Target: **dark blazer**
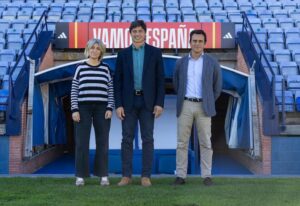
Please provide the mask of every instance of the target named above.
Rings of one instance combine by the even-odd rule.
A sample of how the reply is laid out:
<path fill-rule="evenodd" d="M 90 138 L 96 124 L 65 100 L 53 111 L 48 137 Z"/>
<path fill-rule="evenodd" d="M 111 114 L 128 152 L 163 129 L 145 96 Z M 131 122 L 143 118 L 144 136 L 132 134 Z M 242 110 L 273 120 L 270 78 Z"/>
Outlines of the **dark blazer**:
<path fill-rule="evenodd" d="M 203 57 L 202 85 L 202 97 L 203 101 L 202 103 L 203 109 L 206 115 L 210 117 L 216 115 L 215 102 L 220 95 L 222 90 L 222 75 L 219 63 L 215 59 L 205 53 Z M 177 118 L 180 114 L 182 109 L 184 98 L 186 93 L 187 81 L 187 74 L 189 58 L 187 55 L 177 60 L 174 72 L 173 81 L 174 88 L 177 95 L 177 114 L 176 112 Z"/>
<path fill-rule="evenodd" d="M 162 55 L 161 50 L 157 48 L 147 44 L 145 44 L 144 63 L 143 70 L 142 83 L 143 95 L 145 103 L 146 108 L 152 111 L 155 105 L 163 107 L 164 105 L 165 86 L 164 85 L 164 71 Z M 134 78 L 133 65 L 132 46 L 131 46 L 124 49 L 119 52 L 117 57 L 114 81 L 115 108 L 122 107 L 126 110 L 131 110 L 133 106 L 134 100 Z"/>

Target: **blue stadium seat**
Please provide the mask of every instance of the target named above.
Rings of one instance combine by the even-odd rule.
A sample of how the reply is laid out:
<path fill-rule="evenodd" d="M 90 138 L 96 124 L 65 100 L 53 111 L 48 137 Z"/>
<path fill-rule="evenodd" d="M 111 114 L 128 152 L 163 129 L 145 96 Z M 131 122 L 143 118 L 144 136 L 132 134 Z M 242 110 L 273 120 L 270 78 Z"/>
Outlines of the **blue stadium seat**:
<path fill-rule="evenodd" d="M 284 36 L 284 32 L 282 28 L 272 28 L 268 29 L 268 38 L 282 38 L 283 40 Z"/>
<path fill-rule="evenodd" d="M 94 3 L 93 6 L 93 12 L 99 11 L 100 12 L 105 12 L 106 14 L 106 10 L 107 4 L 106 2 L 97 2 L 99 3 Z"/>
<path fill-rule="evenodd" d="M 300 38 L 300 29 L 296 27 L 292 28 L 290 28 L 284 29 L 285 38 Z"/>
<path fill-rule="evenodd" d="M 23 47 L 24 43 L 22 38 L 10 38 L 7 42 L 7 49 L 13 49 L 11 50 L 21 51 Z"/>
<path fill-rule="evenodd" d="M 78 4 L 77 3 L 67 2 L 69 3 L 65 3 L 64 6 L 64 11 L 70 11 L 76 13 L 77 13 L 78 8 Z"/>
<path fill-rule="evenodd" d="M 280 63 L 281 62 L 287 62 L 291 61 L 291 55 L 290 50 L 286 49 L 282 49 L 284 50 L 274 50 L 274 59 L 275 61 Z"/>
<path fill-rule="evenodd" d="M 15 61 L 16 57 L 16 53 L 15 50 L 5 49 L 4 49 L 0 51 L 0 61 L 8 62 L 12 62 Z"/>
<path fill-rule="evenodd" d="M 275 91 L 279 91 L 282 92 L 283 90 L 283 84 L 286 85 L 286 82 L 283 76 L 281 75 L 275 75 Z"/>
<path fill-rule="evenodd" d="M 65 22 L 74 22 L 76 18 L 76 13 L 69 11 L 63 11 L 61 20 L 63 20 Z M 104 15 L 105 18 L 105 13 L 103 14 L 101 14 L 101 16 Z"/>
<path fill-rule="evenodd" d="M 78 12 L 90 12 L 91 13 L 92 12 L 93 4 L 94 3 L 87 2 L 83 2 L 85 3 L 80 3 L 78 7 L 79 11 L 78 9 Z"/>
<path fill-rule="evenodd" d="M 163 10 L 154 10 L 152 13 L 152 21 L 155 22 L 166 22 L 166 12 Z"/>
<path fill-rule="evenodd" d="M 254 30 L 255 30 L 262 27 L 261 20 L 259 18 L 255 17 L 250 17 L 247 19 L 249 19 L 251 26 Z"/>
<path fill-rule="evenodd" d="M 287 76 L 287 89 L 291 91 L 300 91 L 300 75 L 290 76 L 291 75 Z"/>
<path fill-rule="evenodd" d="M 119 11 L 115 11 L 113 10 L 108 12 L 106 22 L 120 22 L 121 20 L 121 14 L 119 9 Z"/>
<path fill-rule="evenodd" d="M 48 11 L 48 16 L 47 21 L 52 22 L 58 22 L 61 18 L 61 12 L 51 11 L 49 13 Z"/>
<path fill-rule="evenodd" d="M 43 15 L 44 11 L 45 10 L 40 9 L 38 10 L 36 10 L 33 12 L 32 19 L 37 20 L 39 20 L 42 15 Z"/>
<path fill-rule="evenodd" d="M 253 3 L 246 1 L 248 2 L 244 1 L 246 2 L 240 2 L 238 3 L 239 7 L 240 10 L 243 11 L 249 11 L 253 9 L 252 4 Z"/>
<path fill-rule="evenodd" d="M 50 4 L 50 11 L 55 12 L 62 12 L 64 8 L 64 3 L 59 3 L 55 2 L 55 3 Z"/>
<path fill-rule="evenodd" d="M 12 29 L 17 29 L 22 30 L 26 28 L 27 26 L 27 20 L 24 20 L 19 19 L 12 21 L 11 26 Z"/>
<path fill-rule="evenodd" d="M 225 10 L 229 11 L 232 10 L 237 10 L 238 8 L 238 4 L 236 2 L 232 1 L 226 1 L 223 3 L 224 9 Z"/>
<path fill-rule="evenodd" d="M 106 18 L 106 11 L 96 10 L 98 11 L 95 11 L 92 13 L 92 17 L 91 21 L 93 22 L 97 22 L 97 21 L 101 22 L 105 22 Z"/>
<path fill-rule="evenodd" d="M 279 69 L 280 67 L 280 73 L 283 75 L 288 75 L 286 76 L 293 75 L 299 75 L 299 72 L 298 67 L 296 62 L 280 62 Z"/>
<path fill-rule="evenodd" d="M 259 16 L 261 19 L 272 18 L 273 18 L 273 14 L 271 10 L 261 10 L 257 11 L 258 18 Z"/>
<path fill-rule="evenodd" d="M 27 21 L 27 29 L 34 29 L 36 26 L 38 22 L 39 21 L 35 19 L 31 19 Z"/>
<path fill-rule="evenodd" d="M 284 40 L 281 38 L 268 38 L 268 48 L 271 50 L 278 50 L 283 49 L 285 48 L 284 44 Z"/>
<path fill-rule="evenodd" d="M 273 52 L 267 49 L 263 50 L 263 51 L 266 57 L 270 64 L 272 63 L 276 63 L 276 72 L 274 73 L 277 73 L 277 70 L 278 66 L 276 62 L 273 62 Z"/>
<path fill-rule="evenodd" d="M 281 28 L 285 29 L 294 28 L 294 20 L 291 18 L 280 18 L 279 20 L 278 18 L 278 23 Z"/>
<path fill-rule="evenodd" d="M 140 7 L 139 9 L 138 7 L 137 14 L 137 19 L 140 19 L 145 21 L 146 22 L 151 22 L 151 18 L 150 11 L 148 8 L 144 7 Z"/>
<path fill-rule="evenodd" d="M 136 13 L 134 9 L 132 7 L 130 11 L 128 7 L 127 10 L 124 11 L 123 9 L 122 17 L 122 21 L 125 22 L 131 22 L 136 20 Z"/>
<path fill-rule="evenodd" d="M 279 20 L 279 19 L 284 18 L 288 18 L 288 11 L 286 10 L 279 9 L 281 10 L 274 10 L 273 12 L 273 16 Z"/>
<path fill-rule="evenodd" d="M 194 3 L 195 11 L 198 13 L 200 13 L 204 11 L 208 11 L 209 10 L 208 5 L 206 1 L 202 0 L 203 1 L 195 1 Z"/>
<path fill-rule="evenodd" d="M 181 13 L 178 9 L 174 8 L 170 9 L 168 9 L 167 12 L 167 21 L 170 22 L 181 22 Z"/>
<path fill-rule="evenodd" d="M 54 1 L 52 0 L 40 0 L 40 3 L 44 4 L 48 4 L 48 5 L 52 3 Z"/>
<path fill-rule="evenodd" d="M 294 112 L 295 110 L 294 106 L 295 102 L 294 100 L 293 93 L 290 91 L 284 91 L 284 95 L 282 95 L 282 91 L 275 91 L 275 95 L 277 102 L 278 107 L 279 105 L 279 111 L 281 112 L 283 109 L 283 97 L 285 102 L 285 107 L 284 111 L 287 112 Z"/>
<path fill-rule="evenodd" d="M 2 37 L 0 37 L 0 50 L 4 49 L 6 44 L 6 40 Z M 1 35 L 2 35 L 2 34 L 1 33 Z"/>
<path fill-rule="evenodd" d="M 298 65 L 300 65 L 300 48 L 292 50 L 292 57 L 293 61 L 297 62 Z"/>
<path fill-rule="evenodd" d="M 300 111 L 300 91 L 299 90 L 295 92 L 295 97 L 296 109 L 299 113 Z"/>
<path fill-rule="evenodd" d="M 142 8 L 146 8 L 146 9 L 150 10 L 150 2 L 147 0 L 143 1 L 138 1 L 136 7 L 138 9 Z"/>
<path fill-rule="evenodd" d="M 287 38 L 286 41 L 286 47 L 291 50 L 296 50 L 300 48 L 300 39 L 298 38 L 290 37 L 292 38 Z"/>
<path fill-rule="evenodd" d="M 282 3 L 277 1 L 272 1 L 274 2 L 268 2 L 268 9 L 272 11 L 279 10 L 283 9 L 282 8 Z"/>
<path fill-rule="evenodd" d="M 294 19 L 295 20 L 300 18 L 300 8 L 298 9 L 289 10 L 289 14 L 290 18 Z"/>
<path fill-rule="evenodd" d="M 28 29 L 24 29 L 23 32 L 23 38 L 25 44 L 29 39 L 32 33 L 33 33 L 33 29 L 27 28 Z M 32 40 L 30 41 L 35 42 L 36 40 L 36 35 L 33 35 Z"/>
<path fill-rule="evenodd" d="M 17 38 L 21 38 L 23 30 L 22 29 L 18 29 L 10 28 L 12 29 L 7 29 L 6 38 L 8 40 Z"/>
<path fill-rule="evenodd" d="M 22 20 L 28 20 L 32 18 L 32 15 L 33 11 L 25 10 L 21 10 L 17 12 L 17 19 Z"/>
<path fill-rule="evenodd" d="M 0 19 L 0 30 L 2 31 L 6 31 L 9 27 L 10 29 L 10 25 L 11 26 L 9 21 L 2 19 Z"/>
<path fill-rule="evenodd" d="M 263 17 L 262 21 L 263 27 L 268 29 L 273 28 L 277 28 L 278 26 L 278 24 L 277 19 L 273 18 L 268 18 L 264 19 Z"/>
<path fill-rule="evenodd" d="M 152 11 L 157 9 L 160 10 L 164 10 L 165 4 L 164 6 L 164 1 L 156 0 L 158 1 L 152 1 L 151 7 L 152 9 Z"/>
<path fill-rule="evenodd" d="M 2 76 L 6 75 L 9 70 L 9 63 L 4 61 L 0 61 L 0 75 L 4 75 Z"/>
<path fill-rule="evenodd" d="M 223 10 L 223 4 L 219 1 L 209 1 L 208 4 L 210 11 L 218 11 Z"/>
<path fill-rule="evenodd" d="M 267 3 L 262 1 L 257 2 L 253 3 L 253 9 L 257 11 L 262 10 L 267 10 Z"/>
<path fill-rule="evenodd" d="M 7 4 L 7 11 L 16 13 L 20 10 L 21 4 L 19 3 L 10 3 L 12 4 Z"/>
<path fill-rule="evenodd" d="M 77 14 L 77 18 L 76 21 L 79 22 L 90 22 L 91 18 L 91 12 L 82 11 L 81 13 L 80 10 Z"/>
<path fill-rule="evenodd" d="M 3 20 L 12 21 L 16 19 L 16 15 L 17 11 L 6 10 L 2 12 L 2 18 Z"/>
<path fill-rule="evenodd" d="M 262 40 L 266 41 L 267 39 L 268 32 L 267 29 L 263 28 L 255 28 L 253 29 L 255 34 L 259 41 Z"/>
<path fill-rule="evenodd" d="M 293 10 L 297 9 L 297 3 L 295 1 L 291 1 L 287 0 L 289 1 L 282 1 L 283 9 L 286 10 Z"/>

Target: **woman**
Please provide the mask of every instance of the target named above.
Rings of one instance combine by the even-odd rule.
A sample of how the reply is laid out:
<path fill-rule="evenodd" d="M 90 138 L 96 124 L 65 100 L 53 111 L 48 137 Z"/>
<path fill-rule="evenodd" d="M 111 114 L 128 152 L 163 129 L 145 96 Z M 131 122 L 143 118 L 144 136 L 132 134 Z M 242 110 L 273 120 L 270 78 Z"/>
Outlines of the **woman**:
<path fill-rule="evenodd" d="M 89 167 L 89 145 L 91 125 L 93 124 L 95 132 L 96 144 L 96 151 L 94 165 L 94 175 L 100 177 L 100 185 L 104 186 L 109 185 L 108 174 L 108 145 L 109 133 L 113 106 L 114 108 L 113 88 L 112 75 L 111 77 L 109 66 L 101 61 L 106 49 L 101 40 L 97 39 L 90 39 L 87 44 L 84 53 L 88 60 L 78 65 L 72 82 L 71 97 L 71 104 L 72 118 L 75 123 L 75 141 L 76 147 L 75 152 L 76 186 L 80 186 L 84 185 L 84 178 L 90 176 Z"/>

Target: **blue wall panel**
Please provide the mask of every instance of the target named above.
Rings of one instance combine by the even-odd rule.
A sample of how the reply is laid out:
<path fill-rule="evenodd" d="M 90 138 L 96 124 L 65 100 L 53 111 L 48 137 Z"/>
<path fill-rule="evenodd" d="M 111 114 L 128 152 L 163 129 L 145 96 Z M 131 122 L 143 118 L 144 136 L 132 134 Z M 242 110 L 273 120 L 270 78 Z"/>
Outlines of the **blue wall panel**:
<path fill-rule="evenodd" d="M 287 175 L 299 175 L 300 173 L 300 137 L 273 137 L 272 140 L 272 174 Z"/>
<path fill-rule="evenodd" d="M 8 174 L 9 172 L 9 137 L 3 136 L 1 136 L 0 139 L 0 174 Z"/>

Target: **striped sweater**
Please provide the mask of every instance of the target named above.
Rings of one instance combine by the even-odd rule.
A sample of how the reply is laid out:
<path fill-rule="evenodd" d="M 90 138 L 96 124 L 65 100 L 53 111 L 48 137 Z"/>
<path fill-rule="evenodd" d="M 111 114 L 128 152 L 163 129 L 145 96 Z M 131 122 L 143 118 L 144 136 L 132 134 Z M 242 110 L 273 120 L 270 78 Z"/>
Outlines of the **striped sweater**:
<path fill-rule="evenodd" d="M 113 87 L 113 83 L 111 73 L 108 65 L 102 62 L 99 65 L 95 66 L 90 65 L 86 62 L 85 62 L 78 65 L 72 82 L 71 95 L 71 111 L 74 112 L 79 111 L 78 105 L 82 103 L 103 103 L 107 104 L 107 109 L 112 110 L 114 106 Z"/>

